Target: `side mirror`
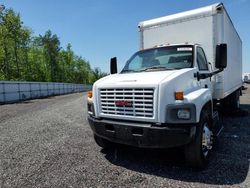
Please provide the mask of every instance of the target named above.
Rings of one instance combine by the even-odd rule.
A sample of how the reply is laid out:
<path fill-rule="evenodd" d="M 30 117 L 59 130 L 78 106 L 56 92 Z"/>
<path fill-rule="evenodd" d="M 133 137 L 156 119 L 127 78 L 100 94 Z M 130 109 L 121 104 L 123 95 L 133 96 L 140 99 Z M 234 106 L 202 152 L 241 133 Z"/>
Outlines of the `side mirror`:
<path fill-rule="evenodd" d="M 216 56 L 215 67 L 219 69 L 223 69 L 227 67 L 227 44 L 220 44 L 216 46 Z"/>
<path fill-rule="evenodd" d="M 118 58 L 114 57 L 110 59 L 110 73 L 112 74 L 116 74 L 117 72 L 117 59 Z"/>

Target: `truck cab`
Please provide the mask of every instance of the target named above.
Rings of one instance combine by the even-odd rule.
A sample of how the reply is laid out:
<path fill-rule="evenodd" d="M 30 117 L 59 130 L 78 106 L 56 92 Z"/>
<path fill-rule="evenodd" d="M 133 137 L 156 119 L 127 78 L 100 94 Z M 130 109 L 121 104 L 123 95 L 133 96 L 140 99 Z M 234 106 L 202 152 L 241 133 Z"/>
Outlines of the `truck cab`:
<path fill-rule="evenodd" d="M 203 165 L 209 150 L 212 148 L 212 137 L 214 128 L 213 119 L 213 84 L 210 76 L 203 76 L 212 74 L 213 70 L 209 67 L 205 54 L 201 46 L 197 44 L 179 44 L 175 45 L 164 45 L 136 52 L 127 62 L 122 71 L 118 74 L 112 74 L 99 80 L 94 84 L 92 94 L 88 99 L 88 111 L 89 115 L 88 119 L 91 127 L 94 132 L 96 142 L 104 148 L 111 142 L 149 148 L 166 148 L 186 145 L 191 146 L 195 139 L 199 139 L 199 144 L 200 163 Z M 198 150 L 192 146 L 186 151 L 193 155 L 193 150 Z M 197 160 L 188 159 L 192 163 L 197 163 Z"/>

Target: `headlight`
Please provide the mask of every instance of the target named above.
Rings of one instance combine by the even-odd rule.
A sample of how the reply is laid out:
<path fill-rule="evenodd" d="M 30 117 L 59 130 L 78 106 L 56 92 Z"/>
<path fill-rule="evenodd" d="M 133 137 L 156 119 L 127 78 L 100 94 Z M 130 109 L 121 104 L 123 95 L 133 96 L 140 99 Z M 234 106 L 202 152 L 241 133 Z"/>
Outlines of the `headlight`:
<path fill-rule="evenodd" d="M 190 111 L 189 109 L 179 109 L 177 112 L 177 118 L 180 119 L 189 120 L 191 116 Z"/>
<path fill-rule="evenodd" d="M 167 106 L 166 113 L 166 117 L 165 122 L 168 123 L 174 123 L 172 124 L 180 123 L 187 124 L 192 123 L 196 123 L 196 108 L 195 104 L 189 103 L 185 104 L 171 104 Z"/>

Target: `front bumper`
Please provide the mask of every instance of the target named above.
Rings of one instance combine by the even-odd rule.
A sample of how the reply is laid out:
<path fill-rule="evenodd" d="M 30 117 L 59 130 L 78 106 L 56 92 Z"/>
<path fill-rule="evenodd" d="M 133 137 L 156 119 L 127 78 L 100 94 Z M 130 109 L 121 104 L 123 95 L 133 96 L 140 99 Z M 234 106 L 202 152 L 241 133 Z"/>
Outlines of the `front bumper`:
<path fill-rule="evenodd" d="M 189 143 L 193 138 L 195 134 L 196 130 L 196 124 L 180 125 L 172 125 L 154 126 L 153 124 L 149 123 L 127 122 L 102 119 L 96 119 L 90 116 L 89 115 L 88 120 L 91 128 L 96 135 L 112 142 L 134 146 L 138 147 L 149 148 L 167 148 L 181 146 Z"/>

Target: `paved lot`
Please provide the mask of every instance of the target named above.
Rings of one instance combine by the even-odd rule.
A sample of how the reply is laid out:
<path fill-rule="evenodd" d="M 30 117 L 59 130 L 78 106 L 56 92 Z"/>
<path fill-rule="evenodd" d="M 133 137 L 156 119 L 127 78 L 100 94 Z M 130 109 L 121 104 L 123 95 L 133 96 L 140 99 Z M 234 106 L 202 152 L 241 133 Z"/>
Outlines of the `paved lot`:
<path fill-rule="evenodd" d="M 116 149 L 108 151 L 104 151 L 94 143 L 91 130 L 86 120 L 86 94 L 70 94 L 72 95 L 59 96 L 51 98 L 28 101 L 23 103 L 6 105 L 0 106 L 0 187 L 119 187 L 250 187 L 250 173 L 249 169 L 250 159 L 250 116 L 240 117 L 223 117 L 223 123 L 225 128 L 221 136 L 218 140 L 211 155 L 211 162 L 205 170 L 201 171 L 193 170 L 185 167 L 182 152 L 181 150 L 145 150 L 128 147 L 120 147 Z M 241 107 L 250 110 L 250 85 L 248 85 L 249 89 L 244 91 L 244 95 L 241 98 Z"/>

